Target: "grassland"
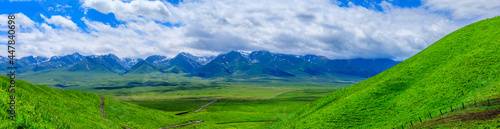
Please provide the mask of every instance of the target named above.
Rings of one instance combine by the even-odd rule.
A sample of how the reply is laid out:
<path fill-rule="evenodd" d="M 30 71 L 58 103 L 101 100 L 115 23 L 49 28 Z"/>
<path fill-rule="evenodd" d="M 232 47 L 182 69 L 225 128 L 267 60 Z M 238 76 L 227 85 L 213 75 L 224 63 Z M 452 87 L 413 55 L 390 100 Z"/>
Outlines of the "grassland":
<path fill-rule="evenodd" d="M 39 84 L 46 85 L 59 89 L 78 90 L 94 93 L 99 95 L 110 96 L 116 99 L 123 100 L 143 100 L 176 99 L 206 99 L 210 100 L 217 99 L 260 99 L 274 95 L 286 91 L 308 89 L 320 89 L 330 91 L 350 85 L 356 82 L 338 82 L 334 83 L 328 82 L 285 82 L 273 80 L 261 80 L 256 82 L 250 81 L 246 81 L 224 78 L 217 78 L 209 79 L 189 76 L 189 74 L 143 74 L 121 75 L 110 73 L 67 72 L 66 72 L 63 70 L 56 71 L 45 71 L 50 73 L 31 72 L 23 73 L 22 79 Z"/>
<path fill-rule="evenodd" d="M 106 97 L 106 105 L 104 109 L 106 113 L 107 118 L 102 118 L 99 108 L 101 102 L 99 96 L 91 93 L 72 90 L 61 90 L 55 89 L 42 85 L 35 85 L 21 80 L 17 80 L 16 94 L 16 111 L 17 117 L 15 121 L 8 119 L 9 114 L 7 113 L 9 97 L 10 92 L 7 92 L 7 82 L 8 78 L 4 76 L 0 76 L 0 128 L 119 128 L 123 125 L 134 128 L 157 128 L 169 126 L 188 122 L 189 120 L 183 117 L 176 116 L 172 113 L 164 112 L 160 110 L 146 108 Z"/>
<path fill-rule="evenodd" d="M 280 119 L 286 118 L 291 113 L 316 99 L 324 96 L 330 93 L 332 90 L 314 89 L 308 90 L 300 90 L 288 92 L 265 100 L 221 100 L 208 106 L 204 109 L 198 112 L 193 112 L 198 108 L 210 102 L 210 100 L 150 100 L 128 101 L 128 102 L 150 108 L 162 110 L 168 112 L 177 113 L 190 112 L 181 116 L 183 116 L 191 120 L 203 120 L 203 123 L 183 127 L 186 128 L 268 128 L 271 124 Z"/>
<path fill-rule="evenodd" d="M 316 101 L 299 110 L 289 117 L 273 124 L 273 128 L 347 128 L 351 127 L 362 128 L 395 128 L 419 117 L 425 117 L 431 112 L 437 112 L 441 109 L 447 109 L 451 105 L 457 105 L 463 102 L 500 98 L 500 16 L 477 22 L 451 33 L 419 53 L 399 64 L 371 78 L 356 84 L 336 91 L 327 96 Z M 488 122 L 483 123 L 487 125 L 471 125 L 476 121 L 463 121 L 462 123 L 470 124 L 471 128 L 490 126 Z M 499 116 L 495 117 L 492 122 L 499 122 Z"/>
<path fill-rule="evenodd" d="M 56 72 L 53 77 L 28 73 L 22 74 L 31 77 L 31 81 L 42 80 L 48 84 L 61 84 L 52 88 L 42 85 L 34 85 L 21 80 L 19 96 L 25 95 L 18 101 L 24 103 L 19 106 L 19 114 L 23 114 L 15 121 L 6 120 L 7 95 L 5 84 L 2 88 L 2 101 L 3 107 L 2 114 L 3 118 L 1 128 L 14 128 L 18 127 L 27 128 L 119 128 L 123 125 L 134 128 L 157 128 L 186 123 L 191 121 L 202 120 L 206 122 L 185 127 L 190 128 L 260 128 L 267 127 L 277 120 L 287 116 L 296 109 L 335 90 L 350 85 L 345 82 L 334 83 L 318 82 L 286 82 L 274 81 L 252 82 L 239 82 L 223 79 L 206 79 L 186 77 L 182 74 L 162 75 L 144 75 L 124 76 L 106 73 L 91 73 L 77 72 L 70 74 L 63 72 Z M 195 110 L 214 99 L 223 99 L 198 112 L 191 112 L 185 115 L 179 116 L 173 115 L 178 113 Z M 105 110 L 107 118 L 102 118 L 99 109 L 100 100 L 98 95 L 107 96 Z M 2 77 L 5 83 L 6 78 Z M 45 107 L 40 110 L 40 106 Z M 51 93 L 56 91 L 58 94 Z"/>

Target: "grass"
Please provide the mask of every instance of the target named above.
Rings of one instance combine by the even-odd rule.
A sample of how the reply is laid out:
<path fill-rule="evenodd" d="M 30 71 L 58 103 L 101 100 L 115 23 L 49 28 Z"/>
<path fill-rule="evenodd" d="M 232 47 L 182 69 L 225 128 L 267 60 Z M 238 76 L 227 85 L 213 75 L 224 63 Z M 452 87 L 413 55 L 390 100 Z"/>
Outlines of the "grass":
<path fill-rule="evenodd" d="M 243 100 L 227 99 L 221 100 L 208 106 L 199 112 L 192 112 L 195 110 L 211 101 L 212 100 L 151 100 L 129 101 L 127 102 L 150 108 L 162 110 L 168 112 L 180 113 L 190 111 L 188 114 L 181 115 L 192 120 L 202 120 L 205 122 L 199 124 L 187 126 L 183 128 L 268 128 L 271 124 L 280 119 L 286 118 L 288 116 L 297 109 L 303 107 L 316 99 L 326 95 L 334 90 L 331 89 L 324 89 L 321 87 L 315 87 L 319 89 L 298 90 L 285 93 L 263 100 L 257 100 L 253 99 L 249 100 Z"/>
<path fill-rule="evenodd" d="M 286 91 L 304 89 L 320 89 L 330 91 L 350 85 L 354 83 L 350 81 L 346 82 L 341 81 L 333 83 L 329 82 L 285 82 L 268 80 L 266 81 L 261 80 L 256 82 L 242 80 L 236 81 L 233 79 L 222 78 L 208 79 L 188 76 L 188 74 L 141 74 L 121 75 L 110 73 L 67 72 L 62 70 L 53 71 L 31 72 L 23 73 L 22 77 L 28 81 L 39 84 L 48 85 L 58 89 L 81 90 L 101 95 L 110 96 L 116 99 L 123 100 L 184 99 L 260 99 L 271 96 Z"/>
<path fill-rule="evenodd" d="M 313 89 L 309 89 L 307 90 L 298 90 L 284 93 L 278 96 L 268 99 L 269 100 L 289 101 L 313 101 L 323 97 L 329 94 L 335 90 L 329 90 Z"/>
<path fill-rule="evenodd" d="M 24 96 L 18 101 L 23 103 L 18 108 L 20 116 L 18 120 L 14 121 L 7 120 L 7 97 L 6 86 L 2 86 L 2 105 L 3 109 L 0 113 L 3 119 L 0 128 L 120 128 L 124 126 L 135 128 L 159 128 L 201 120 L 205 123 L 187 126 L 187 128 L 262 128 L 270 126 L 274 121 L 284 118 L 296 109 L 332 91 L 349 85 L 349 83 L 301 82 L 266 82 L 235 82 L 222 79 L 207 80 L 201 79 L 188 80 L 181 74 L 170 75 L 166 81 L 164 78 L 144 77 L 146 75 L 126 76 L 118 76 L 107 73 L 94 73 L 95 77 L 87 73 L 77 72 L 70 74 L 63 72 L 56 72 L 58 77 L 52 78 L 34 73 L 23 73 L 23 76 L 27 74 L 33 74 L 31 79 L 48 79 L 48 84 L 62 84 L 56 89 L 41 85 L 35 85 L 20 80 L 18 96 Z M 88 92 L 91 92 L 107 96 L 104 110 L 108 118 L 102 118 L 99 110 L 100 100 L 99 96 Z M 193 111 L 214 99 L 224 99 L 211 105 L 199 112 L 193 112 L 180 116 L 173 114 L 189 111 Z M 79 82 L 77 76 L 86 81 Z M 61 83 L 65 78 L 69 83 Z M 2 76 L 4 84 L 7 79 Z M 258 100 L 266 97 L 265 101 Z M 176 81 L 168 81 L 177 79 Z"/>
<path fill-rule="evenodd" d="M 265 128 L 270 126 L 275 121 L 285 117 L 298 108 L 299 108 L 311 102 L 309 101 L 271 101 L 263 100 L 265 101 L 257 100 L 221 100 L 208 106 L 204 109 L 198 112 L 190 112 L 181 116 L 191 119 L 189 120 L 202 120 L 205 122 L 198 124 L 190 125 L 183 128 Z M 200 100 L 156 100 L 154 101 L 129 101 L 132 103 L 140 105 L 145 107 L 163 110 L 163 111 L 179 113 L 186 111 L 193 111 L 208 103 L 210 101 Z"/>
<path fill-rule="evenodd" d="M 172 113 L 164 112 L 159 110 L 146 108 L 116 100 L 106 96 L 106 104 L 104 110 L 106 114 L 107 118 L 102 118 L 99 108 L 101 102 L 99 96 L 91 93 L 81 91 L 69 90 L 61 90 L 55 89 L 42 85 L 34 85 L 25 81 L 20 80 L 16 80 L 17 85 L 15 94 L 17 106 L 16 111 L 17 117 L 15 121 L 8 119 L 8 115 L 7 110 L 9 105 L 6 103 L 9 101 L 8 97 L 10 93 L 6 91 L 8 78 L 4 76 L 0 76 L 0 82 L 1 86 L 0 95 L 0 128 L 121 128 L 121 125 L 124 125 L 135 128 L 158 128 L 188 122 L 189 120 L 185 118 L 176 116 Z"/>
<path fill-rule="evenodd" d="M 476 100 L 500 98 L 500 16 L 477 22 L 451 33 L 419 53 L 399 64 L 371 78 L 356 84 L 336 91 L 325 97 L 318 100 L 299 110 L 289 117 L 273 124 L 273 128 L 346 128 L 350 127 L 363 128 L 393 128 L 419 117 L 425 117 L 430 112 L 439 112 L 439 109 L 447 109 L 449 105 L 455 105 Z M 489 125 L 470 125 L 476 127 L 481 127 Z"/>
<path fill-rule="evenodd" d="M 127 101 L 127 102 L 135 104 L 141 106 L 150 108 L 155 109 L 161 110 L 169 112 L 176 112 L 193 111 L 212 101 L 213 100 L 140 100 L 138 101 Z"/>

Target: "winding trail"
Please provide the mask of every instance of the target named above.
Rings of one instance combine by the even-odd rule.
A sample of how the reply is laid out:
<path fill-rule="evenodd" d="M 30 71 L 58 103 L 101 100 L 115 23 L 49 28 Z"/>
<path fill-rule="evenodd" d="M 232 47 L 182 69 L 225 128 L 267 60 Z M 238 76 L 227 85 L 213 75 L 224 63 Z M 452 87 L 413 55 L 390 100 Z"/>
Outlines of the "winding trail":
<path fill-rule="evenodd" d="M 101 98 L 100 112 L 101 112 L 103 118 L 106 118 L 105 114 L 103 108 L 104 110 L 105 100 L 104 102 L 104 97 L 102 96 L 100 96 Z M 132 128 L 122 125 L 120 125 L 126 129 L 130 129 Z"/>
<path fill-rule="evenodd" d="M 105 114 L 103 110 L 105 104 L 104 97 L 102 96 L 100 96 L 101 98 L 100 113 L 101 112 L 103 118 L 106 118 Z"/>
<path fill-rule="evenodd" d="M 282 94 L 294 91 L 296 90 L 288 90 L 290 91 L 286 91 L 278 93 L 272 96 L 260 99 L 258 100 L 263 100 L 275 97 Z"/>
<path fill-rule="evenodd" d="M 189 125 L 201 123 L 205 122 L 203 121 L 196 121 L 196 122 L 184 124 L 172 126 L 161 128 L 159 129 L 166 129 L 179 127 Z"/>
<path fill-rule="evenodd" d="M 207 106 L 220 100 L 214 100 L 209 103 L 203 106 L 194 112 L 197 112 L 201 110 Z"/>

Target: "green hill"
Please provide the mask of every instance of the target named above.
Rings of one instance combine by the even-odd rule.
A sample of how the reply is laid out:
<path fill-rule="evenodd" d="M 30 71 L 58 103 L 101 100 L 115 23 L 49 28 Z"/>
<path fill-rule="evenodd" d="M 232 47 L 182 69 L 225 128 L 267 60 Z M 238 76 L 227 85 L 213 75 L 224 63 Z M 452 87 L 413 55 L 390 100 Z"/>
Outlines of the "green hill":
<path fill-rule="evenodd" d="M 500 17 L 495 17 L 466 26 L 448 35 L 414 56 L 395 66 L 373 77 L 361 82 L 334 92 L 327 96 L 314 102 L 299 110 L 289 118 L 277 122 L 273 126 L 279 128 L 346 128 L 350 127 L 361 128 L 398 128 L 410 121 L 418 120 L 419 117 L 428 118 L 429 113 L 450 109 L 450 105 L 459 105 L 463 102 L 481 101 L 500 98 Z M 466 125 L 471 128 L 480 127 L 500 127 L 500 116 L 496 113 L 494 117 L 485 119 L 453 122 L 450 126 L 461 126 Z M 499 110 L 500 106 L 496 105 L 485 108 L 468 109 L 478 112 L 489 110 Z"/>
<path fill-rule="evenodd" d="M 88 92 L 69 90 L 61 90 L 55 89 L 42 85 L 34 85 L 25 81 L 17 80 L 16 95 L 16 111 L 17 117 L 15 121 L 8 119 L 10 114 L 7 111 L 9 107 L 8 102 L 10 101 L 7 86 L 8 78 L 4 76 L 0 76 L 0 128 L 90 128 L 122 128 L 122 125 L 134 128 L 158 128 L 170 126 L 189 122 L 184 118 L 178 117 L 171 113 L 167 113 L 159 110 L 150 109 L 127 103 L 110 98 L 105 97 L 105 102 L 104 111 L 106 114 L 106 119 L 101 116 L 100 108 L 101 100 L 99 96 Z"/>

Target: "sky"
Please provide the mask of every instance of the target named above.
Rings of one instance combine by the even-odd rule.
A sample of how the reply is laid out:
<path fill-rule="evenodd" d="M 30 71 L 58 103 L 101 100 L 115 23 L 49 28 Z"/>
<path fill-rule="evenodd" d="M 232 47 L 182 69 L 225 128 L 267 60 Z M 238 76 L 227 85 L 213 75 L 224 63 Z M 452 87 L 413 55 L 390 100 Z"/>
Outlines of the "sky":
<path fill-rule="evenodd" d="M 271 52 L 300 55 L 311 54 L 326 56 L 331 59 L 372 58 L 388 58 L 396 60 L 405 60 L 450 33 L 464 26 L 480 20 L 500 16 L 500 1 L 496 0 L 313 0 L 309 1 L 299 0 L 137 0 L 0 0 L 0 49 L 6 51 L 0 53 L 1 57 L 7 55 L 7 15 L 16 14 L 16 57 L 21 57 L 33 55 L 46 57 L 67 55 L 77 52 L 83 55 L 102 55 L 112 53 L 120 57 L 143 58 L 153 55 L 163 55 L 171 58 L 181 52 L 186 52 L 198 56 L 212 56 L 233 51 L 247 51 L 266 50 Z"/>

